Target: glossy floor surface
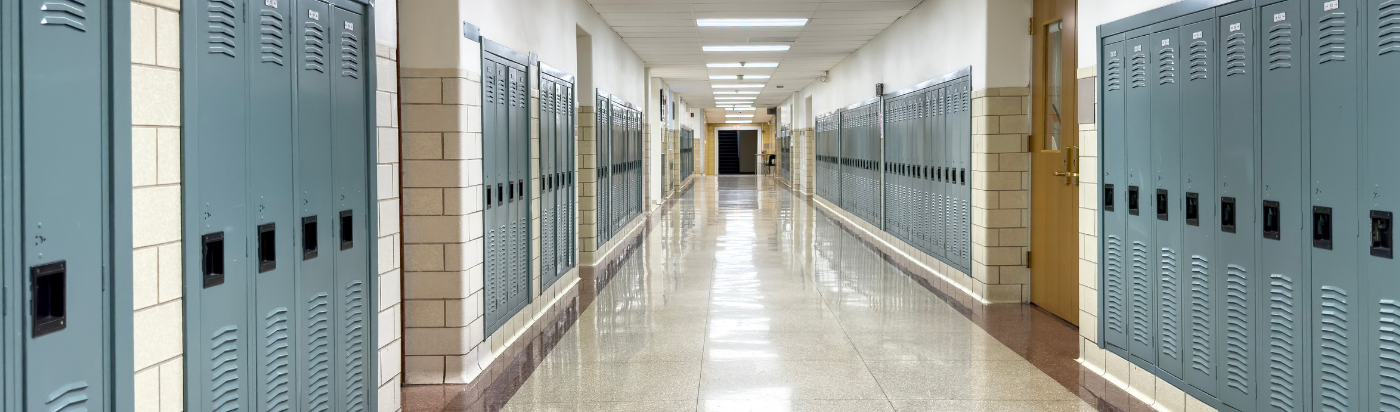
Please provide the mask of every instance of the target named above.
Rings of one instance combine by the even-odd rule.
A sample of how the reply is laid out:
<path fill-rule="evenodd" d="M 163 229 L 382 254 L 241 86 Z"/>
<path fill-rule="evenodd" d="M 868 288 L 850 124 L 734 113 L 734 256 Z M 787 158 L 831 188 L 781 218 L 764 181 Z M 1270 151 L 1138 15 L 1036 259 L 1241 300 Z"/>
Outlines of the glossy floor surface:
<path fill-rule="evenodd" d="M 503 406 L 508 411 L 1063 411 L 1096 410 L 1065 388 L 823 214 L 767 178 L 750 176 L 700 179 L 663 215 L 639 246 L 600 287 L 596 297 Z"/>

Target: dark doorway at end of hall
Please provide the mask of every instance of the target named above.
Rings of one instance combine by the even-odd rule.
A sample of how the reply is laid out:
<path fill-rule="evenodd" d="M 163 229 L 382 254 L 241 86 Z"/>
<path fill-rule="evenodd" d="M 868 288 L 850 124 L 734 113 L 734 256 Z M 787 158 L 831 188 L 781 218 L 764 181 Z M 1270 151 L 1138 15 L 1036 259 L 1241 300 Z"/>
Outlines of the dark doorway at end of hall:
<path fill-rule="evenodd" d="M 758 130 L 718 130 L 718 174 L 753 174 L 757 171 L 758 155 Z"/>

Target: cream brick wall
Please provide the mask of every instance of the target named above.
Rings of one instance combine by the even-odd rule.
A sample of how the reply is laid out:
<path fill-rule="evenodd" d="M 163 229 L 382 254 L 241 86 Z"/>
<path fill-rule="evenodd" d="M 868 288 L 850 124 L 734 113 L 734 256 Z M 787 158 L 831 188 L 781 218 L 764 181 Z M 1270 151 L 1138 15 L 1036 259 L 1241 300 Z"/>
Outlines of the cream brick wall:
<path fill-rule="evenodd" d="M 378 292 L 377 344 L 378 352 L 378 411 L 385 412 L 401 410 L 400 387 L 403 380 L 402 367 L 402 307 L 401 290 L 402 280 L 401 261 L 402 233 L 400 225 L 401 217 L 401 204 L 399 174 L 401 170 L 400 153 L 398 72 L 397 63 L 397 49 L 381 43 L 376 45 L 377 80 L 376 93 L 377 132 L 376 189 L 379 204 L 377 256 Z"/>
<path fill-rule="evenodd" d="M 183 411 L 183 348 L 181 214 L 181 169 L 179 3 L 174 1 L 133 1 L 131 5 L 133 130 L 132 138 L 133 232 L 133 314 L 135 407 L 137 411 Z"/>
<path fill-rule="evenodd" d="M 972 171 L 973 220 L 972 225 L 973 257 L 973 291 L 984 291 L 977 295 L 992 303 L 1025 302 L 1029 299 L 1029 272 L 1025 265 L 1025 253 L 1029 247 L 1029 213 L 1028 204 L 1030 157 L 1027 146 L 1030 112 L 1030 88 L 991 88 L 974 92 L 972 98 Z"/>
<path fill-rule="evenodd" d="M 596 122 L 596 113 L 593 106 L 579 106 L 576 122 L 579 126 L 577 148 L 577 170 L 578 221 L 579 227 L 578 252 L 580 265 L 591 265 L 594 260 L 594 253 L 597 248 L 596 227 L 596 218 L 597 206 L 596 197 L 597 183 L 595 126 Z"/>

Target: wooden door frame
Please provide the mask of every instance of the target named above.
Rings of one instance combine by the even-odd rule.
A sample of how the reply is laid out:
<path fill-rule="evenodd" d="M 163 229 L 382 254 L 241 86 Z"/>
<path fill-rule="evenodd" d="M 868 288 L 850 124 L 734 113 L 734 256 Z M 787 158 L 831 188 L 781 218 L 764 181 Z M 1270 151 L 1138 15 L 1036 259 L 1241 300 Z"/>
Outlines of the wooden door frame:
<path fill-rule="evenodd" d="M 1079 324 L 1078 295 L 1079 224 L 1078 177 L 1052 177 L 1052 173 L 1072 173 L 1078 171 L 1078 137 L 1076 68 L 1077 64 L 1077 0 L 1034 0 L 1034 10 L 1030 28 L 1032 32 L 1031 131 L 1027 147 L 1031 157 L 1030 242 L 1032 252 L 1027 261 L 1030 272 L 1031 301 L 1036 303 L 1038 294 L 1044 303 L 1045 293 L 1054 293 L 1055 301 L 1072 302 L 1072 310 L 1062 302 L 1057 309 L 1044 308 L 1074 324 Z M 1047 72 L 1048 26 L 1057 22 L 1061 23 L 1060 57 L 1061 61 L 1060 89 L 1060 150 L 1045 151 L 1047 130 L 1045 118 L 1048 112 L 1046 82 Z M 1067 246 L 1046 247 L 1055 240 L 1044 233 L 1037 237 L 1036 226 L 1048 231 L 1051 224 L 1044 219 L 1058 222 L 1058 230 L 1073 230 L 1076 241 Z M 1036 189 L 1052 184 L 1073 192 L 1067 195 L 1062 191 L 1053 199 L 1043 192 L 1037 197 Z M 1064 155 L 1069 164 L 1047 161 L 1046 156 L 1053 154 Z M 1066 254 L 1072 256 L 1073 265 L 1064 262 Z M 1034 217 L 1041 214 L 1040 222 Z"/>

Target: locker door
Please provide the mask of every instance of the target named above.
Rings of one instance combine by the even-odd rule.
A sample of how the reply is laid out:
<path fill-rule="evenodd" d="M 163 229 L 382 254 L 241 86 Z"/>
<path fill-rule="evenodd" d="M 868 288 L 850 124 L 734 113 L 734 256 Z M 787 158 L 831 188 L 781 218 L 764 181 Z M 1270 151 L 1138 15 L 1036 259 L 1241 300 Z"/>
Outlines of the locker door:
<path fill-rule="evenodd" d="M 254 403 L 250 390 L 256 380 L 246 377 L 250 367 L 250 353 L 256 345 L 249 340 L 249 268 L 243 260 L 246 256 L 248 212 L 246 208 L 247 92 L 248 44 L 240 34 L 244 32 L 244 2 L 235 0 L 196 1 L 191 14 L 207 18 L 199 19 L 199 32 L 190 34 L 203 39 L 188 50 L 197 73 L 187 91 L 191 104 L 187 106 L 188 137 L 185 151 L 195 158 L 187 170 L 186 203 L 188 212 L 197 217 L 185 229 L 186 288 L 194 296 L 187 312 L 188 336 L 187 349 L 188 404 L 194 409 L 217 411 L 240 409 Z"/>
<path fill-rule="evenodd" d="M 1256 337 L 1261 330 L 1254 309 L 1263 301 L 1256 287 L 1256 246 L 1260 241 L 1258 215 L 1262 210 L 1258 205 L 1256 179 L 1259 148 L 1256 126 L 1257 117 L 1255 85 L 1256 73 L 1262 73 L 1266 79 L 1272 78 L 1276 82 L 1295 70 L 1285 65 L 1264 70 L 1255 39 L 1260 34 L 1256 28 L 1253 11 L 1244 11 L 1219 18 L 1218 29 L 1222 44 L 1217 55 L 1220 59 L 1219 104 L 1219 140 L 1215 158 L 1218 183 L 1215 187 L 1219 194 L 1211 200 L 1218 214 L 1211 223 L 1216 234 L 1215 255 L 1217 263 L 1205 262 L 1216 289 L 1215 324 L 1216 355 L 1214 392 L 1225 404 L 1241 410 L 1254 410 L 1257 383 L 1255 377 L 1257 350 L 1268 350 Z M 1297 98 L 1295 85 L 1292 110 L 1296 111 Z M 1266 80 L 1265 91 L 1277 92 Z M 1198 385 L 1191 379 L 1202 375 L 1188 375 L 1188 382 Z M 1285 397 L 1283 403 L 1302 401 Z M 1202 383 L 1196 387 L 1205 390 L 1210 386 Z M 1270 96 L 1266 93 L 1264 97 L 1283 97 L 1287 94 Z"/>
<path fill-rule="evenodd" d="M 1129 85 L 1125 93 L 1125 145 L 1128 192 L 1127 244 L 1130 257 L 1128 285 L 1129 299 L 1129 351 L 1137 360 L 1150 364 L 1155 363 L 1155 316 L 1157 307 L 1154 297 L 1155 290 L 1153 256 L 1153 227 L 1155 219 L 1152 208 L 1151 163 L 1151 112 L 1150 85 L 1152 78 L 1153 50 L 1147 35 L 1126 40 L 1125 52 L 1128 56 Z"/>
<path fill-rule="evenodd" d="M 1183 366 L 1182 378 L 1188 384 L 1211 395 L 1216 393 L 1215 355 L 1219 340 L 1215 332 L 1218 285 L 1215 276 L 1211 276 L 1210 265 L 1215 261 L 1216 173 L 1215 154 L 1217 150 L 1215 122 L 1216 117 L 1215 84 L 1220 75 L 1215 56 L 1217 48 L 1214 19 L 1183 26 L 1179 34 L 1182 66 L 1180 71 L 1182 171 L 1180 183 L 1183 207 L 1177 220 L 1184 222 L 1182 254 L 1181 303 Z"/>
<path fill-rule="evenodd" d="M 22 158 L 20 186 L 22 238 L 27 240 L 22 249 L 21 293 L 25 316 L 18 321 L 24 350 L 22 376 L 17 384 L 25 391 L 23 410 L 112 410 L 109 378 L 111 357 L 110 297 L 104 292 L 103 279 L 114 273 L 107 262 L 108 236 L 131 236 L 124 233 L 108 234 L 110 196 L 107 153 L 112 143 L 112 131 L 102 124 L 109 116 L 105 81 L 106 41 L 109 1 L 60 4 L 90 18 L 73 20 L 71 14 L 48 7 L 41 1 L 27 0 L 21 4 L 19 32 L 21 91 L 20 129 Z"/>
<path fill-rule="evenodd" d="M 1311 272 L 1310 290 L 1311 338 L 1312 404 L 1313 410 L 1354 410 L 1364 403 L 1360 379 L 1361 363 L 1359 277 L 1356 265 L 1359 257 L 1358 175 L 1359 147 L 1357 106 L 1361 56 L 1358 35 L 1357 0 L 1309 0 L 1306 7 L 1311 27 L 1309 40 L 1310 146 L 1310 204 L 1304 211 L 1304 236 L 1311 234 Z"/>
<path fill-rule="evenodd" d="M 257 57 L 248 59 L 249 93 L 247 132 L 249 217 L 243 225 L 250 235 L 247 269 L 253 281 L 252 313 L 249 318 L 252 375 L 258 377 L 249 381 L 254 384 L 252 405 L 261 410 L 291 410 L 296 408 L 297 393 L 294 369 L 298 358 L 296 328 L 300 317 L 294 312 L 297 308 L 294 227 L 296 220 L 293 160 L 293 77 L 295 62 L 291 47 L 294 43 L 291 20 L 295 15 L 290 2 L 251 2 L 244 12 L 249 24 L 244 29 L 247 39 L 257 39 Z"/>
<path fill-rule="evenodd" d="M 567 262 L 566 269 L 571 269 L 577 265 L 578 216 L 577 169 L 577 118 L 578 108 L 575 103 L 576 86 L 571 84 L 565 89 L 562 98 L 566 112 L 565 128 L 566 134 L 563 144 L 565 148 L 565 183 L 567 188 L 564 201 L 566 207 L 565 218 L 566 216 L 565 233 L 566 245 L 564 253 Z"/>
<path fill-rule="evenodd" d="M 599 250 L 602 244 L 608 240 L 609 217 L 608 217 L 610 182 L 608 177 L 610 149 L 608 143 L 608 137 L 611 133 L 611 126 L 609 122 L 611 110 L 611 104 L 605 95 L 599 91 L 596 106 L 597 118 L 595 129 L 595 135 L 596 171 L 598 178 L 594 188 L 595 192 L 596 211 L 595 216 L 596 236 L 594 250 Z"/>
<path fill-rule="evenodd" d="M 1250 286 L 1253 300 L 1231 294 L 1227 299 L 1226 322 L 1237 322 L 1237 306 L 1248 307 L 1257 324 L 1257 332 L 1248 329 L 1240 331 L 1259 338 L 1254 343 L 1260 356 L 1255 367 L 1258 383 L 1267 386 L 1257 388 L 1260 405 L 1287 410 L 1308 410 L 1306 403 L 1304 365 L 1308 358 L 1302 344 L 1306 335 L 1302 302 L 1306 288 L 1301 257 L 1306 250 L 1303 230 L 1305 165 L 1304 138 L 1301 120 L 1304 106 L 1301 69 L 1312 57 L 1302 49 L 1307 22 L 1300 10 L 1298 0 L 1291 0 L 1260 8 L 1259 18 L 1261 85 L 1260 93 L 1261 135 L 1261 205 L 1254 205 L 1260 212 L 1260 269 L 1254 279 L 1241 267 L 1230 267 L 1227 273 L 1227 291 Z M 1229 399 L 1243 398 L 1243 394 L 1230 389 L 1229 382 L 1236 381 L 1233 368 L 1251 358 L 1226 352 L 1228 356 L 1238 356 L 1243 359 L 1227 358 L 1226 385 L 1221 396 Z M 1227 334 L 1227 345 L 1234 345 L 1232 340 L 1245 340 Z M 1244 402 L 1226 400 L 1231 406 Z M 1221 243 L 1229 241 L 1222 235 Z M 1245 300 L 1237 303 L 1231 299 Z"/>
<path fill-rule="evenodd" d="M 935 257 L 946 262 L 948 238 L 948 203 L 947 196 L 949 192 L 946 180 L 947 158 L 945 123 L 947 105 L 945 104 L 946 86 L 940 86 L 931 96 L 934 115 L 930 120 L 929 126 L 933 139 L 930 148 L 930 157 L 935 167 L 935 178 L 933 194 L 933 209 L 931 215 L 934 219 L 933 226 L 933 241 L 932 250 Z"/>
<path fill-rule="evenodd" d="M 297 326 L 298 368 L 297 381 L 304 385 L 298 390 L 301 400 L 298 409 L 309 411 L 334 410 L 338 398 L 331 384 L 337 376 L 333 351 L 336 338 L 332 331 L 335 319 L 335 296 L 334 261 L 330 255 L 333 226 L 337 219 L 333 214 L 334 180 L 332 176 L 333 147 L 331 126 L 332 122 L 331 76 L 339 71 L 330 49 L 331 40 L 329 26 L 333 24 L 328 5 L 317 1 L 301 1 L 296 3 L 299 40 L 297 92 L 297 193 L 300 197 L 296 231 L 300 247 L 294 258 L 298 263 L 298 295 Z"/>
<path fill-rule="evenodd" d="M 532 281 L 532 253 L 530 244 L 532 240 L 530 188 L 529 184 L 531 155 L 530 150 L 530 130 L 528 69 L 523 63 L 506 64 L 510 96 L 508 118 L 510 179 L 514 186 L 514 194 L 507 199 L 512 201 L 511 210 L 511 232 L 513 237 L 511 255 L 514 267 L 512 274 L 510 293 L 511 310 L 509 315 L 513 315 L 530 300 L 530 289 Z"/>
<path fill-rule="evenodd" d="M 374 161 L 368 154 L 371 127 L 366 118 L 368 77 L 364 67 L 373 60 L 372 45 L 368 45 L 365 20 L 361 13 L 334 6 L 331 25 L 333 61 L 331 73 L 333 102 L 332 142 L 334 195 L 332 239 L 337 246 L 330 248 L 335 257 L 335 347 L 337 394 L 337 404 L 333 409 L 341 411 L 361 411 L 374 407 L 368 404 L 368 391 L 378 389 L 372 373 L 368 372 L 369 352 L 377 349 L 368 337 L 367 317 L 377 313 L 374 296 L 368 295 L 370 283 L 369 252 L 376 240 L 369 236 L 369 165 Z"/>
<path fill-rule="evenodd" d="M 538 120 L 539 128 L 539 150 L 540 230 L 541 262 L 540 267 L 541 289 L 547 289 L 559 275 L 558 269 L 556 237 L 557 233 L 556 226 L 558 209 L 556 195 L 556 147 L 557 120 L 555 95 L 557 84 L 541 72 L 538 86 L 539 94 Z"/>
<path fill-rule="evenodd" d="M 1400 83 L 1395 80 L 1400 71 L 1400 38 L 1395 31 L 1400 21 L 1395 19 L 1395 13 L 1400 12 L 1400 2 L 1371 0 L 1366 7 L 1366 27 L 1375 31 L 1375 40 L 1361 43 L 1368 45 L 1365 94 L 1366 118 L 1363 165 L 1360 182 L 1366 190 L 1361 193 L 1362 202 L 1359 209 L 1363 242 L 1361 273 L 1365 287 L 1363 293 L 1365 327 L 1361 327 L 1365 368 L 1363 392 L 1369 394 L 1362 410 L 1382 410 L 1400 408 L 1400 280 L 1394 275 L 1400 271 L 1394 259 L 1394 214 L 1400 211 L 1400 192 L 1395 180 L 1394 153 L 1400 153 L 1400 139 L 1395 139 L 1394 130 L 1400 130 L 1400 120 L 1394 115 L 1396 106 L 1400 106 Z"/>
<path fill-rule="evenodd" d="M 1154 32 L 1150 37 L 1150 44 L 1155 64 L 1150 65 L 1148 86 L 1151 102 L 1150 142 L 1153 189 L 1148 202 L 1154 209 L 1147 214 L 1155 215 L 1153 231 L 1155 236 L 1154 260 L 1157 312 L 1157 367 L 1178 378 L 1182 376 L 1182 298 L 1181 263 L 1183 219 L 1181 215 L 1183 199 L 1181 192 L 1181 93 L 1179 82 L 1185 80 L 1178 77 L 1178 62 L 1184 57 L 1177 28 Z"/>
<path fill-rule="evenodd" d="M 954 137 L 957 143 L 956 155 L 958 160 L 959 207 L 958 214 L 959 220 L 958 224 L 960 261 L 961 268 L 967 275 L 971 276 L 970 228 L 971 224 L 971 185 L 970 181 L 971 173 L 971 82 L 967 77 L 960 81 L 959 112 L 957 119 L 958 132 Z"/>
<path fill-rule="evenodd" d="M 1099 80 L 1103 100 L 1101 104 L 1103 116 L 1100 122 L 1100 196 L 1101 239 L 1100 256 L 1102 301 L 1101 301 L 1103 345 L 1121 354 L 1128 348 L 1127 304 L 1126 229 L 1127 208 L 1125 200 L 1126 186 L 1126 164 L 1124 112 L 1124 92 L 1126 84 L 1126 55 L 1123 49 L 1124 42 L 1104 44 L 1101 48 L 1102 63 L 1105 67 L 1103 76 Z"/>
<path fill-rule="evenodd" d="M 484 295 L 484 332 L 487 336 L 504 322 L 502 318 L 507 306 L 505 288 L 506 257 L 505 192 L 507 159 L 504 154 L 508 142 L 504 141 L 503 124 L 500 117 L 507 95 L 502 79 L 503 66 L 494 60 L 483 59 L 482 79 L 483 143 L 484 224 L 485 228 Z"/>

